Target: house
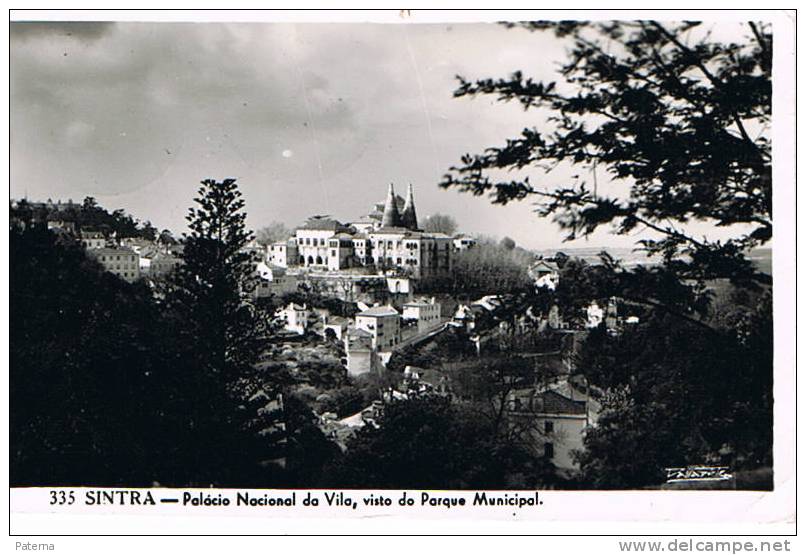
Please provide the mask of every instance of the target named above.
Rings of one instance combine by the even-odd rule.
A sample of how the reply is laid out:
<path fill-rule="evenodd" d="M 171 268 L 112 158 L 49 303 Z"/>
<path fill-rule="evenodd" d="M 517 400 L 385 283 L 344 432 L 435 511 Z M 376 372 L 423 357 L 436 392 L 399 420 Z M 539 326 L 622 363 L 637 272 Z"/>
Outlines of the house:
<path fill-rule="evenodd" d="M 529 267 L 528 273 L 533 280 L 536 288 L 545 288 L 549 290 L 555 290 L 559 283 L 559 269 L 557 265 L 546 260 L 541 259 Z"/>
<path fill-rule="evenodd" d="M 473 305 L 459 304 L 453 316 L 452 321 L 457 325 L 465 329 L 469 332 L 473 331 L 476 328 L 477 320 L 481 319 L 485 311 L 481 306 Z"/>
<path fill-rule="evenodd" d="M 595 424 L 601 406 L 587 393 L 565 378 L 552 384 L 539 388 L 519 389 L 511 392 L 507 400 L 507 414 L 513 423 L 520 425 L 526 424 L 532 443 L 538 454 L 550 460 L 562 475 L 571 475 L 580 469 L 573 456 L 574 452 L 584 450 L 584 438 L 587 430 Z"/>
<path fill-rule="evenodd" d="M 383 364 L 374 345 L 374 339 L 373 334 L 363 329 L 349 329 L 344 336 L 344 342 L 347 361 L 347 367 L 348 375 L 352 376 L 356 376 L 372 372 L 376 372 L 383 368 Z"/>
<path fill-rule="evenodd" d="M 107 243 L 107 238 L 102 232 L 93 230 L 81 229 L 80 234 L 80 240 L 86 249 L 97 249 L 106 247 Z"/>
<path fill-rule="evenodd" d="M 372 347 L 379 351 L 388 351 L 394 348 L 400 341 L 400 314 L 396 309 L 390 306 L 380 306 L 370 308 L 359 313 L 355 317 L 355 328 L 371 333 L 372 339 Z"/>
<path fill-rule="evenodd" d="M 142 275 L 149 275 L 152 259 L 159 251 L 156 246 L 151 246 L 147 247 L 140 248 L 140 251 L 136 251 L 139 257 L 139 265 L 140 271 Z"/>
<path fill-rule="evenodd" d="M 292 302 L 278 312 L 279 317 L 285 321 L 284 329 L 288 331 L 301 335 L 305 334 L 307 330 L 308 320 L 310 313 L 305 304 L 301 305 Z"/>
<path fill-rule="evenodd" d="M 129 248 L 139 255 L 145 250 L 150 249 L 155 249 L 155 244 L 151 241 L 145 239 L 137 237 L 133 237 L 129 238 L 125 238 L 121 239 L 120 244 L 125 247 Z"/>
<path fill-rule="evenodd" d="M 168 251 L 157 251 L 151 256 L 150 261 L 147 265 L 149 266 L 148 272 L 150 276 L 155 277 L 166 275 L 173 271 L 176 266 L 182 263 L 182 259 Z M 143 265 L 141 256 L 141 266 Z"/>
<path fill-rule="evenodd" d="M 391 293 L 396 294 L 410 295 L 413 291 L 410 279 L 405 277 L 387 276 L 386 279 L 388 291 Z"/>
<path fill-rule="evenodd" d="M 427 301 L 420 300 L 404 303 L 402 315 L 403 319 L 415 320 L 417 323 L 417 328 L 420 333 L 427 331 L 439 325 L 441 321 L 441 308 L 439 303 L 433 297 Z"/>
<path fill-rule="evenodd" d="M 477 243 L 476 239 L 467 235 L 461 234 L 453 237 L 453 246 L 456 251 L 462 251 L 470 249 L 474 247 Z"/>
<path fill-rule="evenodd" d="M 297 276 L 288 274 L 285 268 L 277 266 L 271 266 L 261 262 L 256 265 L 257 284 L 253 295 L 258 298 L 269 297 L 275 295 L 280 295 L 296 291 L 298 284 Z"/>
<path fill-rule="evenodd" d="M 267 256 L 267 260 L 270 265 L 286 268 L 291 265 L 296 265 L 299 255 L 297 252 L 297 244 L 295 238 L 290 239 L 273 243 L 268 247 Z"/>
<path fill-rule="evenodd" d="M 124 247 L 97 247 L 87 251 L 108 271 L 127 281 L 132 282 L 140 278 L 139 256 L 131 249 Z"/>
<path fill-rule="evenodd" d="M 328 316 L 324 317 L 323 334 L 327 337 L 327 330 L 331 330 L 336 339 L 342 342 L 349 328 L 350 321 L 346 318 L 338 316 Z"/>
<path fill-rule="evenodd" d="M 442 372 L 424 368 L 410 366 L 406 366 L 403 373 L 403 381 L 402 386 L 408 397 L 415 395 L 430 394 L 435 394 L 446 395 L 449 391 L 447 376 Z"/>
<path fill-rule="evenodd" d="M 472 306 L 481 308 L 490 313 L 494 312 L 503 306 L 503 301 L 499 295 L 487 295 L 473 302 Z"/>

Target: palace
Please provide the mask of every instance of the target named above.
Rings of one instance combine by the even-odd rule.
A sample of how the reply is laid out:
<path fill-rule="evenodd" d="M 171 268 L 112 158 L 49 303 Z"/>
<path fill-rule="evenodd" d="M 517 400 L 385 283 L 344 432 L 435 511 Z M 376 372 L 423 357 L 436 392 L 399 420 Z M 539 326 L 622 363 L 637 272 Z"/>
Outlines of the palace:
<path fill-rule="evenodd" d="M 394 186 L 390 184 L 385 202 L 376 204 L 370 214 L 360 220 L 346 224 L 326 216 L 314 216 L 296 230 L 294 237 L 271 245 L 269 249 L 269 262 L 280 267 L 296 266 L 325 271 L 339 271 L 351 268 L 371 268 L 388 273 L 397 273 L 419 279 L 446 275 L 452 268 L 453 238 L 445 234 L 423 232 L 418 226 L 412 186 L 409 185 L 405 201 L 394 192 Z"/>

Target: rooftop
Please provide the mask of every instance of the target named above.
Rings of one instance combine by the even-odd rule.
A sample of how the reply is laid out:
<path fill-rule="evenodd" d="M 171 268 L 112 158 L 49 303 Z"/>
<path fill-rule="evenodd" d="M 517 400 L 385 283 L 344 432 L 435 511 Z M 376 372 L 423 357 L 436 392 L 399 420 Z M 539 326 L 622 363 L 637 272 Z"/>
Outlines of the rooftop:
<path fill-rule="evenodd" d="M 540 392 L 533 389 L 515 391 L 513 397 L 521 400 L 524 405 L 524 409 L 537 414 L 554 415 L 563 415 L 582 416 L 587 414 L 586 401 L 582 400 L 574 400 L 567 397 L 558 391 L 551 389 Z"/>
<path fill-rule="evenodd" d="M 316 230 L 327 230 L 336 231 L 344 228 L 343 224 L 334 219 L 326 217 L 316 217 L 308 218 L 310 219 L 299 229 Z"/>
<path fill-rule="evenodd" d="M 125 254 L 136 255 L 136 253 L 131 249 L 127 247 L 100 247 L 102 248 L 92 249 L 88 252 L 92 252 L 96 254 Z"/>
<path fill-rule="evenodd" d="M 436 303 L 432 303 L 422 300 L 416 300 L 414 301 L 408 302 L 403 305 L 405 307 L 417 307 L 432 306 Z"/>
<path fill-rule="evenodd" d="M 358 313 L 358 316 L 367 316 L 376 317 L 398 315 L 397 310 L 390 306 L 381 306 L 379 307 L 373 307 Z"/>
<path fill-rule="evenodd" d="M 554 263 L 544 260 L 539 260 L 531 266 L 530 270 L 545 269 L 552 271 L 558 271 L 558 266 Z"/>
<path fill-rule="evenodd" d="M 404 227 L 381 227 L 372 233 L 379 234 L 411 234 L 411 230 Z"/>

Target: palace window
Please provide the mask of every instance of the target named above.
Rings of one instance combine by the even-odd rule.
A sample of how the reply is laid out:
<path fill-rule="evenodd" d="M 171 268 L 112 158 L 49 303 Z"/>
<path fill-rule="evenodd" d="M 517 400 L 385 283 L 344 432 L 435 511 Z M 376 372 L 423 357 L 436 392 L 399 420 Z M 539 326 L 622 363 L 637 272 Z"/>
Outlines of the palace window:
<path fill-rule="evenodd" d="M 548 459 L 550 459 L 554 458 L 554 447 L 553 443 L 548 442 L 544 444 L 544 457 Z"/>

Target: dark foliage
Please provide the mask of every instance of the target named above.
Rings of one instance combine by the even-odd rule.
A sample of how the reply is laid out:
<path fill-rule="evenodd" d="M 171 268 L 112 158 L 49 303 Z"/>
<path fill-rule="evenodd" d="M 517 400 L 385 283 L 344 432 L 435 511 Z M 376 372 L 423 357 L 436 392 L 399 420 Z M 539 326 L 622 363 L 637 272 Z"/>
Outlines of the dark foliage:
<path fill-rule="evenodd" d="M 599 329 L 592 331 L 583 346 L 578 366 L 591 382 L 609 392 L 603 398 L 603 411 L 597 427 L 588 432 L 585 442 L 587 451 L 580 457 L 585 478 L 592 486 L 609 488 L 640 487 L 663 482 L 663 467 L 682 466 L 695 462 L 727 465 L 735 469 L 752 469 L 772 465 L 772 315 L 769 295 L 764 294 L 743 307 L 735 307 L 728 319 L 733 325 L 720 335 L 703 334 L 700 328 L 670 316 L 658 316 L 633 330 L 614 337 Z"/>
<path fill-rule="evenodd" d="M 420 286 L 431 292 L 445 292 L 474 299 L 490 294 L 501 294 L 524 290 L 531 281 L 527 273 L 529 265 L 535 257 L 527 251 L 515 247 L 514 241 L 510 244 L 505 239 L 499 243 L 483 240 L 472 248 L 454 254 L 452 267 L 447 276 L 429 279 Z"/>
<path fill-rule="evenodd" d="M 110 212 L 99 205 L 93 197 L 86 197 L 81 205 L 76 204 L 72 205 L 65 203 L 61 205 L 44 203 L 32 203 L 24 199 L 18 202 L 17 206 L 11 209 L 11 216 L 29 225 L 38 223 L 43 225 L 50 219 L 57 219 L 75 224 L 76 230 L 85 228 L 103 232 L 121 238 L 141 238 L 154 241 L 159 237 L 158 231 L 149 221 L 141 222 L 120 208 Z"/>
<path fill-rule="evenodd" d="M 233 182 L 224 184 L 215 194 L 203 189 L 199 212 L 194 210 L 184 269 L 176 275 L 166 303 L 158 305 L 144 283 L 129 284 L 102 270 L 77 243 L 62 240 L 40 227 L 11 229 L 11 483 L 15 485 L 73 485 L 270 486 L 289 478 L 279 466 L 270 463 L 284 455 L 285 432 L 278 414 L 281 407 L 270 376 L 253 374 L 259 331 L 267 329 L 243 300 L 248 292 L 247 269 L 236 251 L 248 235 L 243 229 Z M 296 444 L 314 436 L 301 431 Z"/>
<path fill-rule="evenodd" d="M 347 453 L 328 468 L 325 477 L 327 486 L 336 487 L 399 489 L 500 489 L 510 487 L 537 487 L 552 471 L 551 465 L 510 443 L 502 442 L 489 425 L 443 397 L 427 396 L 388 404 L 380 421 L 380 428 L 365 425 L 349 443 Z"/>
<path fill-rule="evenodd" d="M 12 485 L 149 485 L 159 477 L 167 463 L 162 446 L 171 442 L 160 439 L 167 420 L 181 417 L 163 393 L 181 382 L 180 376 L 171 376 L 171 353 L 167 350 L 166 335 L 170 331 L 145 286 L 127 283 L 106 272 L 76 244 L 58 241 L 55 235 L 42 229 L 11 230 L 10 351 L 10 406 L 11 481 Z"/>
<path fill-rule="evenodd" d="M 251 302 L 255 283 L 253 263 L 244 248 L 253 237 L 245 227 L 244 204 L 234 178 L 221 181 L 204 180 L 187 218 L 191 232 L 184 240 L 183 261 L 171 278 L 165 301 L 166 311 L 172 315 L 178 351 L 188 372 L 179 401 L 184 407 L 184 414 L 191 415 L 188 443 L 175 447 L 175 459 L 191 470 L 194 483 L 224 485 L 263 485 L 277 479 L 278 468 L 270 462 L 283 458 L 283 429 L 280 408 L 275 401 L 280 392 L 270 376 L 254 370 L 270 329 L 271 319 Z"/>

